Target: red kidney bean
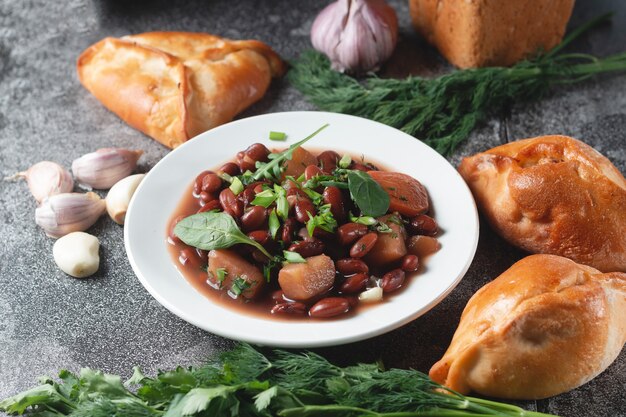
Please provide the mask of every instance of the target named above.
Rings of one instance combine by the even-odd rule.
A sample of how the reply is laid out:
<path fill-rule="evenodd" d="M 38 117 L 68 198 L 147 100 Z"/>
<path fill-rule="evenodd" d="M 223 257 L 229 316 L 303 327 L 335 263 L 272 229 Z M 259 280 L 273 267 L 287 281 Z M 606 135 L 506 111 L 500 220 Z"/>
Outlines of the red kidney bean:
<path fill-rule="evenodd" d="M 357 293 L 363 291 L 366 287 L 367 282 L 369 279 L 369 275 L 364 273 L 359 273 L 346 278 L 344 282 L 339 287 L 340 292 L 345 293 Z"/>
<path fill-rule="evenodd" d="M 296 187 L 292 187 L 286 190 L 288 191 L 286 193 L 287 197 L 292 197 L 304 198 L 308 199 L 307 195 L 300 189 Z"/>
<path fill-rule="evenodd" d="M 168 243 L 173 244 L 182 243 L 182 242 L 174 233 L 174 229 L 176 224 L 186 217 L 185 215 L 179 215 L 171 222 L 170 227 L 168 234 Z"/>
<path fill-rule="evenodd" d="M 329 186 L 324 189 L 323 194 L 323 200 L 325 204 L 331 204 L 331 211 L 334 217 L 340 222 L 344 221 L 346 217 L 346 213 L 343 195 L 342 191 L 337 187 L 333 186 Z"/>
<path fill-rule="evenodd" d="M 296 228 L 297 224 L 296 220 L 292 218 L 288 218 L 284 223 L 282 227 L 281 238 L 285 245 L 290 245 L 292 241 L 295 231 L 296 233 Z"/>
<path fill-rule="evenodd" d="M 198 196 L 202 190 L 202 182 L 204 177 L 212 171 L 206 171 L 201 172 L 196 178 L 195 178 L 193 190 L 193 195 Z"/>
<path fill-rule="evenodd" d="M 267 213 L 265 208 L 261 206 L 250 206 L 244 213 L 241 217 L 241 225 L 244 230 L 253 230 L 257 229 L 261 227 L 265 221 L 267 217 Z"/>
<path fill-rule="evenodd" d="M 214 210 L 220 210 L 221 208 L 220 202 L 216 199 L 208 202 L 201 207 L 196 213 L 200 213 L 209 211 Z"/>
<path fill-rule="evenodd" d="M 325 247 L 324 243 L 320 240 L 315 238 L 309 238 L 309 239 L 293 243 L 288 249 L 289 251 L 298 253 L 305 258 L 322 254 L 324 251 Z"/>
<path fill-rule="evenodd" d="M 328 172 L 332 172 L 337 166 L 337 164 L 341 157 L 337 152 L 333 151 L 323 151 L 318 157 L 319 164 L 322 170 Z"/>
<path fill-rule="evenodd" d="M 306 314 L 306 305 L 300 302 L 283 302 L 276 305 L 272 307 L 271 312 L 273 314 L 286 314 L 290 315 L 295 314 Z"/>
<path fill-rule="evenodd" d="M 347 245 L 352 243 L 361 237 L 367 234 L 369 230 L 365 225 L 357 223 L 347 223 L 337 228 L 337 237 L 339 242 L 343 245 Z"/>
<path fill-rule="evenodd" d="M 329 297 L 320 300 L 312 306 L 309 310 L 309 314 L 311 317 L 322 318 L 326 318 L 336 316 L 348 312 L 350 308 L 350 303 L 346 298 L 340 297 Z"/>
<path fill-rule="evenodd" d="M 419 258 L 415 255 L 406 255 L 402 258 L 401 265 L 401 269 L 406 272 L 412 272 L 417 270 L 419 266 Z"/>
<path fill-rule="evenodd" d="M 201 267 L 203 263 L 200 257 L 194 248 L 188 247 L 189 248 L 182 249 L 179 253 L 179 261 L 181 265 L 185 266 L 189 266 L 197 268 Z"/>
<path fill-rule="evenodd" d="M 311 201 L 307 199 L 301 199 L 296 201 L 294 207 L 296 219 L 301 223 L 305 224 L 309 220 L 311 216 L 315 216 L 316 212 L 315 207 Z"/>
<path fill-rule="evenodd" d="M 255 171 L 256 169 L 256 161 L 255 161 L 243 152 L 241 152 L 237 154 L 237 163 L 241 172 L 245 172 L 249 170 L 251 171 Z"/>
<path fill-rule="evenodd" d="M 263 190 L 263 184 L 258 184 L 254 186 L 253 190 L 255 194 L 258 194 L 262 192 Z"/>
<path fill-rule="evenodd" d="M 321 169 L 315 165 L 311 165 L 307 166 L 304 172 L 305 178 L 306 180 L 310 180 L 312 178 L 316 176 L 323 175 L 323 173 Z"/>
<path fill-rule="evenodd" d="M 244 208 L 248 208 L 255 197 L 256 196 L 254 190 L 251 188 L 245 188 L 241 193 L 237 195 L 237 199 L 241 202 Z"/>
<path fill-rule="evenodd" d="M 252 251 L 252 256 L 255 261 L 261 263 L 265 263 L 268 261 L 268 257 L 259 250 L 255 248 Z"/>
<path fill-rule="evenodd" d="M 378 239 L 378 234 L 375 232 L 370 232 L 365 235 L 358 240 L 353 245 L 350 250 L 350 256 L 353 258 L 360 258 L 366 255 L 373 248 L 376 243 Z"/>
<path fill-rule="evenodd" d="M 218 173 L 224 173 L 233 176 L 239 175 L 241 172 L 239 167 L 236 163 L 232 162 L 228 162 L 220 167 L 218 170 Z"/>
<path fill-rule="evenodd" d="M 396 291 L 403 285 L 406 276 L 404 271 L 401 269 L 395 269 L 388 272 L 382 277 L 381 287 L 385 293 Z"/>
<path fill-rule="evenodd" d="M 201 201 L 201 205 L 203 205 L 215 199 L 215 196 L 205 191 L 203 191 L 199 194 L 199 198 Z"/>
<path fill-rule="evenodd" d="M 221 188 L 222 184 L 222 180 L 217 174 L 213 173 L 207 173 L 202 180 L 201 191 L 209 193 L 215 193 Z"/>
<path fill-rule="evenodd" d="M 416 234 L 430 236 L 435 236 L 438 231 L 438 227 L 437 223 L 433 218 L 425 214 L 421 214 L 412 218 L 409 223 L 408 226 L 411 233 Z"/>
<path fill-rule="evenodd" d="M 226 188 L 220 192 L 219 199 L 221 205 L 223 210 L 227 213 L 236 218 L 239 218 L 243 213 L 243 205 L 241 201 L 237 199 L 237 196 L 228 188 Z"/>
<path fill-rule="evenodd" d="M 273 301 L 277 303 L 281 303 L 285 302 L 284 293 L 282 290 L 276 290 L 271 293 L 271 297 Z"/>
<path fill-rule="evenodd" d="M 366 165 L 356 162 L 352 162 L 351 166 L 350 164 L 350 169 L 355 170 L 363 171 L 366 172 L 370 170 L 370 169 L 371 168 Z"/>
<path fill-rule="evenodd" d="M 196 247 L 196 252 L 198 256 L 202 263 L 203 264 L 207 264 L 208 260 L 208 251 L 197 248 Z"/>
<path fill-rule="evenodd" d="M 266 230 L 256 230 L 249 233 L 248 232 L 248 237 L 257 242 L 263 246 L 267 244 L 270 238 L 269 232 Z"/>
<path fill-rule="evenodd" d="M 249 146 L 244 152 L 248 156 L 253 160 L 256 161 L 266 162 L 270 153 L 269 149 L 261 143 L 256 143 Z"/>
<path fill-rule="evenodd" d="M 367 264 L 363 261 L 359 259 L 346 258 L 340 259 L 335 262 L 336 269 L 343 275 L 350 275 L 358 273 L 369 273 L 369 268 Z"/>

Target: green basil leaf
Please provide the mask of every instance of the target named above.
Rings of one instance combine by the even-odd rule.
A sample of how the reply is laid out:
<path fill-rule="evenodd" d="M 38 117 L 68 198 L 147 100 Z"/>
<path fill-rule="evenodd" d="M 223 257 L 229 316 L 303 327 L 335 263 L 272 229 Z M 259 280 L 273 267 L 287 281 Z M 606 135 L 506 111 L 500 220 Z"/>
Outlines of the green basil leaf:
<path fill-rule="evenodd" d="M 228 214 L 221 212 L 202 212 L 187 217 L 177 223 L 174 229 L 174 234 L 182 240 L 185 244 L 205 250 L 222 249 L 229 248 L 238 243 L 248 244 L 257 248 L 269 258 L 272 256 L 257 242 L 248 237 L 241 231 L 233 218 Z"/>
<path fill-rule="evenodd" d="M 390 199 L 388 194 L 370 175 L 365 172 L 356 170 L 352 170 L 347 173 L 349 191 L 354 202 L 361 211 L 362 215 L 366 216 L 377 217 L 385 214 L 389 210 Z"/>

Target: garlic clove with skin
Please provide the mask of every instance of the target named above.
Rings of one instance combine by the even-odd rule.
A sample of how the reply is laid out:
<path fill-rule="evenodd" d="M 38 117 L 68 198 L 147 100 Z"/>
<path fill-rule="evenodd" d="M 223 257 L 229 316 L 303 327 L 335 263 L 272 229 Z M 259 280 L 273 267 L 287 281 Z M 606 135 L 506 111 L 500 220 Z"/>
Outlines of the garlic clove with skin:
<path fill-rule="evenodd" d="M 131 199 L 138 186 L 145 176 L 145 174 L 135 174 L 122 179 L 113 186 L 108 193 L 105 200 L 108 214 L 117 224 L 124 224 L 126 213 Z"/>
<path fill-rule="evenodd" d="M 36 200 L 39 203 L 47 197 L 52 195 L 71 192 L 74 186 L 74 182 L 70 172 L 60 165 L 54 162 L 48 161 L 41 161 L 30 167 L 27 171 L 19 173 L 8 179 L 19 178 L 26 178 L 29 189 Z"/>
<path fill-rule="evenodd" d="M 338 0 L 325 8 L 314 21 L 311 32 L 311 40 L 315 49 L 326 54 L 330 60 L 333 68 L 338 70 L 358 73 L 375 70 L 390 57 L 397 43 L 398 29 L 397 17 L 393 9 L 382 0 Z"/>
<path fill-rule="evenodd" d="M 54 195 L 45 199 L 35 212 L 35 216 L 36 224 L 43 228 L 46 234 L 51 237 L 57 238 L 72 232 L 85 230 L 94 224 L 106 209 L 105 201 L 100 198 L 97 194 L 90 192 L 85 194 L 79 193 L 66 193 Z"/>
<path fill-rule="evenodd" d="M 85 155 L 73 161 L 72 166 L 72 171 L 76 179 L 79 183 L 95 189 L 110 189 L 115 183 L 131 174 L 136 168 L 138 159 L 142 155 L 143 151 L 139 150 L 131 150 L 119 148 L 103 148 Z"/>

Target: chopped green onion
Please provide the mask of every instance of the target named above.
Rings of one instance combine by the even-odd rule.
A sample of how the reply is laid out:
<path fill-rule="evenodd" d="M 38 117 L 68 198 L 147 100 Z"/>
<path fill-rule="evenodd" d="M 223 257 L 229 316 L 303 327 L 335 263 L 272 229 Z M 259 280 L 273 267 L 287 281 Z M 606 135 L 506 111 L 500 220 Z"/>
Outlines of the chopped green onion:
<path fill-rule="evenodd" d="M 216 271 L 216 279 L 219 284 L 220 289 L 222 285 L 227 275 L 228 274 L 226 269 L 224 268 L 217 268 Z"/>
<path fill-rule="evenodd" d="M 338 162 L 338 166 L 345 169 L 349 167 L 352 161 L 352 158 L 347 154 L 345 154 Z"/>
<path fill-rule="evenodd" d="M 306 263 L 306 260 L 298 253 L 296 252 L 286 251 L 287 250 L 283 251 L 283 256 L 285 260 L 285 263 Z"/>
<path fill-rule="evenodd" d="M 286 140 L 287 135 L 283 132 L 271 131 L 269 133 L 269 139 L 271 140 L 278 141 L 282 141 Z"/>
<path fill-rule="evenodd" d="M 241 277 L 236 277 L 233 281 L 230 291 L 233 294 L 237 297 L 244 291 L 251 286 L 251 284 Z"/>
<path fill-rule="evenodd" d="M 229 183 L 232 183 L 233 179 L 234 178 L 225 172 L 223 172 L 217 175 L 223 180 Z"/>
<path fill-rule="evenodd" d="M 269 231 L 271 236 L 275 241 L 277 232 L 280 227 L 280 223 L 276 212 L 276 209 L 274 209 L 270 212 L 268 222 Z"/>
<path fill-rule="evenodd" d="M 251 203 L 251 204 L 257 206 L 262 206 L 267 208 L 277 199 L 277 195 L 274 191 L 270 189 L 266 189 L 257 194 Z"/>
<path fill-rule="evenodd" d="M 238 177 L 233 177 L 232 183 L 229 187 L 230 190 L 236 195 L 240 194 L 244 189 L 244 185 Z"/>
<path fill-rule="evenodd" d="M 276 194 L 276 209 L 278 216 L 284 220 L 288 219 L 289 211 L 289 206 L 287 198 L 285 189 L 277 184 L 274 185 L 274 190 Z"/>

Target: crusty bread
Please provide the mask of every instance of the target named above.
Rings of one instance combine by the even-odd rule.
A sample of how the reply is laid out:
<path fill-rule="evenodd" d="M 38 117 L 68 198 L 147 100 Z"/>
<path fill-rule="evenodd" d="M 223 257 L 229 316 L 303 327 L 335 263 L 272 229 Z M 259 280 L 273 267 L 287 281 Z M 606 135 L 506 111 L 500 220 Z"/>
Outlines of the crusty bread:
<path fill-rule="evenodd" d="M 626 341 L 626 273 L 603 273 L 565 258 L 552 255 L 531 255 L 519 261 L 493 281 L 481 288 L 468 302 L 447 352 L 430 370 L 431 378 L 461 393 L 475 392 L 489 396 L 513 399 L 539 399 L 559 394 L 582 385 L 606 369 L 618 356 Z"/>
<path fill-rule="evenodd" d="M 492 66 L 508 66 L 541 50 L 549 50 L 561 41 L 574 4 L 574 0 L 526 0 L 504 1 L 472 0 L 409 0 L 410 12 L 415 28 L 453 64 L 461 68 Z"/>
<path fill-rule="evenodd" d="M 610 161 L 588 145 L 567 136 L 545 136 L 536 138 L 521 140 L 497 147 L 462 160 L 458 170 L 471 189 L 481 211 L 496 231 L 512 244 L 533 253 L 545 253 L 563 256 L 606 272 L 617 271 L 626 272 L 626 180 Z"/>
<path fill-rule="evenodd" d="M 187 140 L 211 128 L 229 121 L 237 114 L 261 98 L 267 90 L 272 77 L 281 75 L 285 70 L 285 65 L 274 51 L 264 43 L 254 40 L 234 41 L 203 33 L 169 32 L 153 32 L 118 38 L 106 38 L 90 47 L 82 53 L 77 62 L 78 75 L 81 83 L 109 109 L 129 124 L 169 147 L 175 147 Z"/>

